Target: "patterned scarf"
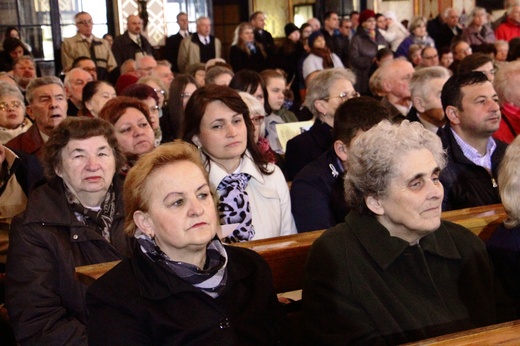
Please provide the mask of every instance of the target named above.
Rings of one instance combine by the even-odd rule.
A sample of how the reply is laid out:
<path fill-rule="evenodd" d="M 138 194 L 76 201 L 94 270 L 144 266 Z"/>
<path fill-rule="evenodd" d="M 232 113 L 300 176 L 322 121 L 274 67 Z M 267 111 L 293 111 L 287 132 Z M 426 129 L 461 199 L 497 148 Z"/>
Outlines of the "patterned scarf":
<path fill-rule="evenodd" d="M 317 56 L 322 58 L 322 65 L 324 69 L 333 68 L 334 66 L 331 55 L 331 52 L 329 48 L 314 48 L 314 46 L 311 50 L 311 53 Z"/>
<path fill-rule="evenodd" d="M 141 251 L 153 262 L 158 264 L 167 271 L 174 274 L 186 282 L 199 289 L 206 294 L 213 298 L 217 298 L 223 291 L 225 287 L 227 279 L 227 254 L 223 245 L 217 237 L 208 243 L 206 250 L 206 262 L 202 270 L 195 265 L 170 259 L 156 244 L 155 240 L 151 238 L 139 229 L 136 229 L 135 237 L 140 246 Z"/>
<path fill-rule="evenodd" d="M 110 186 L 100 207 L 99 210 L 95 210 L 84 207 L 74 194 L 70 190 L 64 182 L 64 184 L 66 197 L 69 204 L 77 219 L 104 237 L 110 243 L 110 232 L 116 207 L 115 202 L 115 193 L 113 190 L 113 185 Z"/>
<path fill-rule="evenodd" d="M 218 186 L 217 191 L 219 198 L 219 203 L 218 207 L 221 224 L 239 224 L 232 234 L 223 240 L 231 243 L 251 240 L 255 236 L 255 231 L 252 224 L 252 220 L 249 199 L 246 189 L 251 176 L 244 173 L 233 173 L 225 177 Z"/>

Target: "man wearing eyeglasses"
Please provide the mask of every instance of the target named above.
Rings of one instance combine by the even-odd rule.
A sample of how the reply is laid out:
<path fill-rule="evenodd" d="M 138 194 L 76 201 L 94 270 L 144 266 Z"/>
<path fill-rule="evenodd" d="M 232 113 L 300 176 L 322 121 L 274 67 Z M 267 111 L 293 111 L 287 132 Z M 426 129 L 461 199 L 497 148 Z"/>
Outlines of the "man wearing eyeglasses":
<path fill-rule="evenodd" d="M 47 76 L 34 79 L 27 87 L 26 98 L 29 104 L 26 109 L 27 115 L 33 120 L 34 124 L 28 131 L 21 134 L 7 142 L 6 146 L 12 149 L 35 155 L 41 160 L 43 154 L 42 151 L 43 144 L 47 141 L 53 129 L 67 117 L 67 101 L 63 84 L 59 78 L 52 76 Z"/>
<path fill-rule="evenodd" d="M 70 116 L 77 116 L 79 111 L 82 107 L 82 97 L 83 89 L 87 83 L 93 80 L 91 75 L 86 71 L 80 68 L 74 68 L 65 75 L 64 85 L 68 102 L 68 109 L 67 114 Z"/>
<path fill-rule="evenodd" d="M 64 72 L 68 72 L 71 68 L 72 64 L 75 59 L 81 56 L 90 57 L 96 63 L 98 80 L 106 80 L 109 72 L 116 68 L 117 64 L 108 42 L 102 39 L 96 37 L 92 34 L 93 24 L 92 18 L 88 12 L 79 12 L 75 17 L 75 21 L 78 32 L 75 36 L 65 39 L 62 44 L 61 51 L 61 60 Z"/>

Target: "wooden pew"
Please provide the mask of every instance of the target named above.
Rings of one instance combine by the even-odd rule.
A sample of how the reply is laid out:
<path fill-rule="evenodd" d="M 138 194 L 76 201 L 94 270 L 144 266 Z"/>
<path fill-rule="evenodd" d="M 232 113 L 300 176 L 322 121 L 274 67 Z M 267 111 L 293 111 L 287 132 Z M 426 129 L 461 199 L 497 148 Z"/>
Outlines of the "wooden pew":
<path fill-rule="evenodd" d="M 274 285 L 277 293 L 292 291 L 301 289 L 303 285 L 304 266 L 308 252 L 313 242 L 325 231 L 321 230 L 299 234 L 273 238 L 233 244 L 235 246 L 249 248 L 262 255 L 272 270 Z M 503 205 L 495 205 L 469 208 L 442 213 L 442 219 L 450 221 L 464 226 L 483 239 L 487 239 L 495 228 L 502 223 L 506 216 Z M 90 284 L 114 266 L 118 262 L 110 262 L 76 268 L 78 279 L 87 284 Z"/>
<path fill-rule="evenodd" d="M 405 346 L 449 346 L 492 345 L 520 345 L 520 320 L 508 322 L 464 331 L 427 339 L 412 343 L 405 344 Z"/>

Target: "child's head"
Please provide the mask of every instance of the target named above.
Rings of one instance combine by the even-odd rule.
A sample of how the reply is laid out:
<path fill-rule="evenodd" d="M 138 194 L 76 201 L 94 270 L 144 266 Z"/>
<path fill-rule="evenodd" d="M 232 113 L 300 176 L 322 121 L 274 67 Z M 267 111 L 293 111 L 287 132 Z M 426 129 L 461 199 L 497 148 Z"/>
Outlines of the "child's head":
<path fill-rule="evenodd" d="M 261 72 L 260 75 L 263 80 L 267 90 L 266 102 L 271 109 L 271 111 L 276 111 L 280 110 L 284 102 L 284 91 L 286 88 L 286 81 L 283 75 L 279 72 L 275 70 L 269 69 Z"/>

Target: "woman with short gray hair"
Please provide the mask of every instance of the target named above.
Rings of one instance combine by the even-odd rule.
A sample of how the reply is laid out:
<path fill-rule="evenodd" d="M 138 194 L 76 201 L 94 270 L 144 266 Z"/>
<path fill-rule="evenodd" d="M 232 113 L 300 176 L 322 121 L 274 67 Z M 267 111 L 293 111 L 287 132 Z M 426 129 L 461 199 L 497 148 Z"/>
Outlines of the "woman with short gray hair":
<path fill-rule="evenodd" d="M 27 131 L 32 126 L 32 122 L 27 118 L 25 116 L 25 101 L 23 95 L 17 87 L 5 82 L 0 82 L 0 143 L 4 144 L 13 138 Z"/>

